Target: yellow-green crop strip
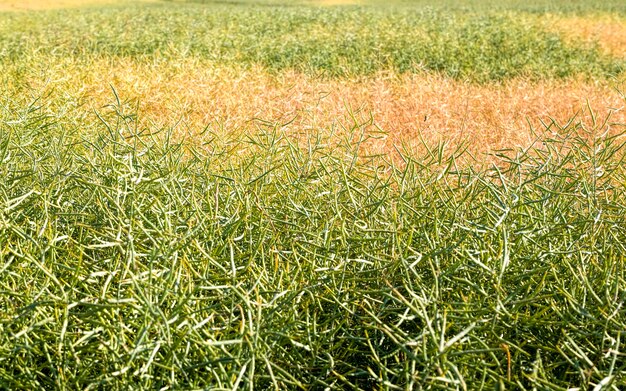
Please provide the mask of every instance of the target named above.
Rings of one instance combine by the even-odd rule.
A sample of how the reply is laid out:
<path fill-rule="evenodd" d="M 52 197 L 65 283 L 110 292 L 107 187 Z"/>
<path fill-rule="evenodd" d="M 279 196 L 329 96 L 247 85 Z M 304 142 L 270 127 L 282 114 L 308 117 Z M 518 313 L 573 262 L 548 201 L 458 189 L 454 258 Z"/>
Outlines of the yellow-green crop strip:
<path fill-rule="evenodd" d="M 623 335 L 626 325 L 624 265 L 626 258 L 626 126 L 597 117 L 589 126 L 576 121 L 560 126 L 554 122 L 530 147 L 497 152 L 491 165 L 473 164 L 465 149 L 426 144 L 414 150 L 398 144 L 395 154 L 372 155 L 365 145 L 383 132 L 370 133 L 358 120 L 351 128 L 309 130 L 296 136 L 270 123 L 257 124 L 232 137 L 212 123 L 190 141 L 176 132 L 181 123 L 157 129 L 144 124 L 131 103 L 112 90 L 111 105 L 91 112 L 82 108 L 80 99 L 34 88 L 31 81 L 45 79 L 47 66 L 68 58 L 89 63 L 101 58 L 122 58 L 140 62 L 173 62 L 188 57 L 223 66 L 260 65 L 274 72 L 293 70 L 335 78 L 361 76 L 374 72 L 436 72 L 485 84 L 513 77 L 606 79 L 623 76 L 623 60 L 564 41 L 557 35 L 536 28 L 524 7 L 469 14 L 464 9 L 447 12 L 401 1 L 392 8 L 373 5 L 326 7 L 233 1 L 231 5 L 166 3 L 0 14 L 0 334 L 0 389 L 506 389 L 622 389 L 626 383 Z M 597 5 L 619 13 L 620 2 Z"/>

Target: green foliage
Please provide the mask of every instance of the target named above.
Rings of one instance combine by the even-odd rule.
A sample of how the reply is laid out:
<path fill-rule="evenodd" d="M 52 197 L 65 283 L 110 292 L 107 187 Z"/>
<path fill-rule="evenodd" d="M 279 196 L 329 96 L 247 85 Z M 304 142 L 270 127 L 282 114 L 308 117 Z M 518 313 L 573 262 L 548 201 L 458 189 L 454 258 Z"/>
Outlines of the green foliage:
<path fill-rule="evenodd" d="M 272 1 L 233 1 L 208 4 L 163 4 L 0 15 L 0 64 L 3 87 L 0 93 L 0 389 L 377 389 L 571 389 L 616 389 L 626 383 L 626 366 L 621 339 L 626 326 L 624 265 L 626 250 L 626 170 L 623 138 L 598 134 L 605 124 L 588 129 L 574 121 L 564 128 L 552 123 L 552 139 L 543 138 L 526 151 L 503 151 L 494 166 L 480 169 L 458 163 L 469 158 L 462 150 L 447 152 L 443 145 L 422 146 L 423 153 L 400 149 L 399 156 L 366 156 L 361 148 L 371 136 L 359 122 L 338 146 L 337 135 L 318 133 L 295 139 L 265 124 L 244 138 L 225 139 L 208 128 L 200 137 L 208 142 L 173 140 L 173 129 L 145 129 L 119 97 L 109 109 L 87 116 L 77 100 L 55 96 L 30 99 L 29 80 L 63 58 L 88 64 L 96 59 L 124 57 L 151 62 L 193 57 L 212 64 L 259 64 L 272 71 L 290 69 L 333 77 L 364 75 L 380 71 L 411 72 L 432 71 L 481 82 L 523 76 L 533 78 L 585 76 L 605 78 L 623 72 L 624 63 L 581 45 L 568 45 L 520 11 L 548 12 L 551 6 L 543 0 L 469 3 L 446 10 L 431 1 L 397 2 L 398 7 L 286 7 Z M 620 3 L 571 2 L 566 11 L 620 10 Z"/>
<path fill-rule="evenodd" d="M 215 139 L 210 143 L 173 142 L 168 129 L 149 133 L 118 99 L 112 110 L 84 122 L 80 133 L 67 126 L 66 118 L 46 109 L 45 99 L 29 102 L 7 97 L 0 108 L 0 389 L 251 388 L 299 389 L 496 388 L 580 389 L 624 384 L 626 372 L 621 335 L 626 326 L 624 265 L 626 250 L 626 171 L 623 139 L 601 135 L 574 122 L 566 128 L 554 128 L 555 139 L 545 139 L 529 150 L 504 152 L 494 167 L 479 171 L 456 164 L 465 154 L 435 146 L 420 154 L 402 152 L 398 165 L 387 162 L 384 156 L 365 156 L 359 149 L 369 136 L 357 122 L 349 141 L 333 147 L 332 138 L 318 133 L 299 143 L 271 127 L 234 141 Z"/>
<path fill-rule="evenodd" d="M 367 75 L 382 71 L 407 72 L 438 72 L 452 77 L 483 82 L 521 76 L 533 78 L 557 78 L 579 76 L 607 78 L 621 74 L 625 65 L 623 59 L 611 58 L 593 47 L 567 44 L 556 34 L 544 31 L 540 23 L 523 13 L 490 12 L 485 14 L 416 7 L 303 7 L 176 4 L 151 5 L 72 10 L 1 16 L 0 21 L 0 65 L 46 63 L 60 57 L 74 57 L 84 62 L 99 57 L 128 57 L 142 61 L 168 61 L 191 57 L 218 64 L 259 65 L 273 71 L 293 69 L 309 74 L 336 77 Z"/>

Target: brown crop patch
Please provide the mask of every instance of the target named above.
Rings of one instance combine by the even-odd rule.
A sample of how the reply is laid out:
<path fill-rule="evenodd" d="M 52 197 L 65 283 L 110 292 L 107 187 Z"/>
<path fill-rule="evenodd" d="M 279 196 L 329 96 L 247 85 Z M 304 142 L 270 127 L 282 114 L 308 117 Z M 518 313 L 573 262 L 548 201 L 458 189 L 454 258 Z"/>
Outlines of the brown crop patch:
<path fill-rule="evenodd" d="M 613 87 L 605 83 L 574 80 L 533 82 L 517 79 L 499 84 L 478 85 L 434 75 L 380 75 L 358 80 L 322 80 L 291 72 L 272 75 L 260 69 L 236 69 L 191 62 L 150 65 L 123 60 L 106 60 L 88 66 L 72 63 L 49 69 L 45 78 L 30 79 L 31 86 L 39 90 L 52 88 L 64 96 L 74 97 L 81 110 L 99 109 L 113 101 L 112 84 L 122 99 L 138 103 L 139 115 L 145 125 L 155 127 L 166 126 L 179 122 L 186 135 L 196 133 L 207 127 L 227 133 L 253 131 L 261 124 L 274 124 L 293 134 L 304 134 L 332 128 L 344 133 L 357 125 L 369 132 L 385 131 L 384 136 L 376 142 L 377 147 L 388 151 L 401 141 L 414 142 L 421 138 L 429 141 L 468 142 L 471 152 L 482 153 L 499 149 L 527 145 L 534 138 L 530 127 L 541 130 L 546 122 L 566 123 L 575 116 L 584 123 L 592 124 L 593 118 L 588 108 L 593 108 L 596 119 L 602 119 L 610 115 L 613 123 L 626 123 L 625 101 Z"/>
<path fill-rule="evenodd" d="M 581 41 L 589 43 L 596 44 L 607 53 L 617 57 L 626 58 L 626 20 L 623 16 L 611 14 L 602 14 L 598 15 L 576 16 L 546 15 L 544 21 L 548 29 L 558 32 L 567 39 Z"/>

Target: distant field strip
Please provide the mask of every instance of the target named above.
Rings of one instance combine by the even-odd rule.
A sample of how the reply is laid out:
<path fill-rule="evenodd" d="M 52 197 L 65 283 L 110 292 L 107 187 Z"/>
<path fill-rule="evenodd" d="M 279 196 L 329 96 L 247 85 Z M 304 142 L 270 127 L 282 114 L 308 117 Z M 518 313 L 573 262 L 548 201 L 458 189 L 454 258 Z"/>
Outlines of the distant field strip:
<path fill-rule="evenodd" d="M 131 0 L 0 0 L 0 11 L 14 11 L 37 10 L 43 10 L 67 8 L 73 8 L 96 5 L 100 6 L 125 3 L 130 4 Z M 152 0 L 137 0 L 134 2 L 147 2 Z"/>
<path fill-rule="evenodd" d="M 537 80 L 577 77 L 608 79 L 621 75 L 626 67 L 625 60 L 605 53 L 583 42 L 563 38 L 560 33 L 550 31 L 540 19 L 535 20 L 523 15 L 449 13 L 429 8 L 419 9 L 364 7 L 292 7 L 177 4 L 154 3 L 150 4 L 13 14 L 9 17 L 0 17 L 0 38 L 3 42 L 0 63 L 54 61 L 58 58 L 75 57 L 85 61 L 104 57 L 127 58 L 148 62 L 176 62 L 182 59 L 198 59 L 226 66 L 260 66 L 272 72 L 293 71 L 324 78 L 342 78 L 375 74 L 379 72 L 410 73 L 431 72 L 462 80 L 481 82 L 497 81 L 520 77 Z"/>
<path fill-rule="evenodd" d="M 361 4 L 362 2 L 358 0 L 314 0 L 313 2 L 314 4 L 318 4 L 326 6 L 347 5 L 352 5 Z"/>
<path fill-rule="evenodd" d="M 587 0 L 571 0 L 565 1 L 543 0 L 468 0 L 464 1 L 454 0 L 225 0 L 173 0 L 181 2 L 205 4 L 210 6 L 222 3 L 227 3 L 231 5 L 261 6 L 287 6 L 318 5 L 322 2 L 339 4 L 354 3 L 365 6 L 399 7 L 406 10 L 427 8 L 444 11 L 450 13 L 469 13 L 509 12 L 558 13 L 568 13 L 575 14 L 597 12 L 614 12 L 626 15 L 626 4 L 621 0 L 605 0 L 601 1 Z"/>

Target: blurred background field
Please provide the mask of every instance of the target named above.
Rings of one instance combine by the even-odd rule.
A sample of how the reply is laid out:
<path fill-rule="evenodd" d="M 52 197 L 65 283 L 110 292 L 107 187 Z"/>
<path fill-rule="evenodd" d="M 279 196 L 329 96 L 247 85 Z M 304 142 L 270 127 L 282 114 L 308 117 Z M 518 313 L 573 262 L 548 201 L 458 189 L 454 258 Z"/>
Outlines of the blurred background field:
<path fill-rule="evenodd" d="M 234 132 L 256 118 L 283 124 L 294 120 L 294 129 L 349 125 L 345 113 L 364 113 L 390 135 L 378 149 L 389 149 L 394 142 L 414 140 L 418 132 L 429 140 L 471 140 L 478 154 L 531 141 L 528 120 L 536 129 L 552 119 L 564 124 L 575 114 L 588 119 L 587 103 L 603 117 L 612 111 L 614 121 L 623 122 L 620 93 L 624 80 L 626 30 L 621 2 L 567 2 L 556 6 L 551 2 L 399 2 L 384 6 L 371 2 L 356 5 L 324 6 L 287 2 L 118 2 L 40 11 L 5 13 L 0 24 L 2 77 L 6 86 L 36 95 L 54 91 L 49 100 L 69 106 L 97 108 L 111 101 L 110 84 L 126 99 L 138 102 L 143 120 L 153 120 L 162 125 L 182 120 L 188 128 L 201 129 L 214 119 Z M 44 3 L 30 2 L 35 9 Z"/>

